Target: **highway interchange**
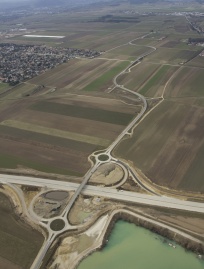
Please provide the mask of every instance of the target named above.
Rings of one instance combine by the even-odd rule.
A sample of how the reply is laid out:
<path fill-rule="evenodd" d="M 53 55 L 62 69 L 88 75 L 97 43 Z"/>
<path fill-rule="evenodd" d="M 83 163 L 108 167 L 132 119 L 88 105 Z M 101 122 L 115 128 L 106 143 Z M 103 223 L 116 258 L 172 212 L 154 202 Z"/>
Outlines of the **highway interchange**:
<path fill-rule="evenodd" d="M 80 193 L 87 195 L 104 197 L 122 202 L 128 203 L 128 202 L 132 203 L 180 210 L 193 212 L 204 213 L 204 204 L 195 202 L 186 201 L 159 195 L 154 190 L 140 182 L 137 176 L 128 165 L 117 159 L 111 156 L 111 152 L 126 135 L 130 135 L 133 127 L 138 123 L 145 113 L 147 109 L 147 102 L 144 96 L 136 92 L 132 91 L 117 83 L 117 80 L 119 76 L 131 69 L 131 67 L 138 63 L 145 57 L 157 49 L 152 46 L 150 51 L 140 56 L 123 71 L 116 76 L 113 80 L 115 89 L 116 87 L 133 95 L 143 103 L 142 109 L 115 140 L 106 150 L 92 154 L 90 160 L 96 160 L 92 164 L 91 168 L 85 175 L 81 184 L 40 178 L 22 176 L 8 175 L 0 174 L 0 184 L 7 185 L 13 189 L 19 198 L 23 209 L 28 218 L 33 222 L 44 227 L 47 231 L 48 235 L 41 249 L 33 263 L 30 269 L 39 269 L 48 250 L 58 235 L 66 231 L 74 230 L 79 227 L 70 225 L 67 216 Z M 33 212 L 33 204 L 36 197 L 32 201 L 30 206 L 27 210 L 22 190 L 16 186 L 16 184 L 46 188 L 50 190 L 61 190 L 74 191 L 74 194 L 71 198 L 60 216 L 49 219 L 42 219 Z M 128 175 L 133 177 L 140 186 L 150 193 L 148 194 L 144 194 L 127 191 L 119 191 L 113 188 L 95 186 L 91 186 L 87 184 L 90 178 L 100 165 L 104 163 L 109 163 L 112 162 L 117 163 L 124 169 L 124 180 L 128 179 Z M 51 228 L 51 223 L 56 219 L 64 221 L 64 227 L 59 231 L 53 231 Z M 102 161 L 101 155 L 106 156 L 106 160 Z M 133 40 L 126 44 L 134 45 Z M 143 38 L 147 35 L 140 37 Z"/>

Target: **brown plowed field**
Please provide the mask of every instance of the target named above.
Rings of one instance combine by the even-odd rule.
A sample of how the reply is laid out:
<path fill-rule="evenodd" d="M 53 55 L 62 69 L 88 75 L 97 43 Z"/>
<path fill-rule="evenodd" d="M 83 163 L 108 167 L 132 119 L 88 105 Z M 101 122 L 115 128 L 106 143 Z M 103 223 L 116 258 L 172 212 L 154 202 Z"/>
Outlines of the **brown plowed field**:
<path fill-rule="evenodd" d="M 31 265 L 41 247 L 43 243 L 44 239 L 41 233 L 35 230 L 24 222 L 19 219 L 19 216 L 15 215 L 13 206 L 11 204 L 9 199 L 4 194 L 0 193 L 0 236 L 1 240 L 0 249 L 0 269 L 17 269 L 30 268 Z"/>
<path fill-rule="evenodd" d="M 30 168 L 41 171 L 59 174 L 83 175 L 91 165 L 88 161 L 88 156 L 93 152 L 100 149 L 105 148 L 113 141 L 136 114 L 137 107 L 111 98 L 111 96 L 107 98 L 88 96 L 88 92 L 84 91 L 85 96 L 74 94 L 70 94 L 69 91 L 76 91 L 84 89 L 88 85 L 93 85 L 91 89 L 98 91 L 100 86 L 112 84 L 113 77 L 128 64 L 124 62 L 99 59 L 73 59 L 27 82 L 19 85 L 2 98 L 4 103 L 1 107 L 0 120 L 0 168 L 16 168 L 20 166 Z M 49 86 L 48 88 L 42 86 L 43 92 L 38 95 L 28 97 L 26 94 L 31 92 L 39 85 Z M 54 86 L 58 89 L 53 90 Z"/>
<path fill-rule="evenodd" d="M 0 258 L 0 268 L 7 269 L 20 269 L 23 267 L 16 265 L 16 264 L 9 261 L 1 257 Z"/>
<path fill-rule="evenodd" d="M 203 182 L 204 167 L 202 164 L 204 148 L 204 139 L 203 135 L 204 131 L 204 111 L 203 107 L 197 107 L 175 102 L 165 101 L 155 109 L 136 129 L 132 138 L 124 141 L 119 145 L 115 151 L 116 156 L 118 156 L 133 162 L 135 166 L 143 171 L 154 183 L 176 189 L 183 189 L 191 191 L 204 191 L 204 180 Z"/>
<path fill-rule="evenodd" d="M 110 51 L 111 52 L 107 51 L 104 55 L 103 53 L 103 57 L 108 58 L 114 58 L 124 60 L 129 59 L 134 60 L 141 55 L 146 53 L 152 50 L 152 49 L 147 47 L 136 45 L 131 45 L 129 44 L 116 48 Z"/>
<path fill-rule="evenodd" d="M 129 113 L 133 113 L 133 112 L 135 109 L 135 105 L 128 105 L 122 101 L 120 100 L 110 98 L 89 96 L 81 95 L 69 94 L 67 98 L 55 98 L 55 102 L 62 104 L 73 105 L 84 107 L 90 107 L 98 109 L 105 109 L 111 111 Z"/>
<path fill-rule="evenodd" d="M 164 63 L 179 64 L 184 63 L 191 60 L 192 59 L 198 55 L 199 53 L 198 51 L 184 50 L 172 48 L 166 48 L 162 47 L 164 48 L 160 48 L 145 59 L 143 60 L 150 62 L 161 63 L 166 64 Z"/>
<path fill-rule="evenodd" d="M 23 122 L 28 123 L 39 125 L 51 128 L 56 128 L 56 129 L 68 131 L 77 133 L 81 131 L 83 134 L 92 136 L 94 134 L 95 137 L 100 137 L 105 139 L 109 139 L 111 140 L 116 137 L 117 134 L 124 129 L 124 126 L 90 120 L 84 120 L 80 118 L 75 118 L 73 121 L 73 117 L 66 116 L 37 111 L 27 110 L 26 113 L 23 113 L 13 116 L 12 119 L 19 120 Z"/>
<path fill-rule="evenodd" d="M 109 123 L 123 125 L 127 125 L 131 120 L 133 116 L 130 114 L 122 112 L 119 112 L 109 111 L 105 109 L 98 109 L 89 107 L 85 107 L 78 105 L 79 106 L 74 105 L 58 104 L 60 103 L 52 102 L 42 101 L 30 107 L 30 109 L 49 113 L 54 114 L 70 116 L 78 118 L 80 118 L 92 120 L 97 120 L 97 121 Z"/>
<path fill-rule="evenodd" d="M 203 89 L 204 81 L 204 69 L 202 68 L 183 67 L 176 75 L 169 84 L 166 90 L 165 96 L 168 97 L 203 97 L 204 95 L 204 87 Z"/>
<path fill-rule="evenodd" d="M 98 98 L 90 96 L 76 96 L 70 95 L 48 99 L 41 101 L 43 97 L 26 98 L 14 100 L 2 109 L 0 117 L 0 167 L 14 169 L 19 167 L 30 168 L 41 171 L 50 173 L 76 175 L 77 176 L 83 175 L 89 168 L 88 156 L 95 151 L 107 147 L 118 135 L 135 114 L 136 107 L 132 105 L 128 105 L 120 101 L 108 98 Z M 49 111 L 44 111 L 47 103 L 49 107 Z M 71 115 L 77 111 L 78 115 Z M 59 111 L 55 109 L 59 107 Z"/>
<path fill-rule="evenodd" d="M 9 137 L 8 139 L 1 138 L 0 141 L 1 152 L 0 156 L 1 162 L 1 167 L 12 168 L 16 168 L 22 165 L 24 168 L 29 167 L 33 169 L 45 172 L 64 174 L 79 175 L 83 175 L 89 167 L 89 164 L 87 160 L 88 155 L 93 151 L 85 152 L 74 150 L 62 147 L 58 147 L 49 144 L 26 140 L 25 137 L 23 141 L 13 140 L 13 137 Z M 6 165 L 5 160 L 9 160 L 7 166 Z"/>

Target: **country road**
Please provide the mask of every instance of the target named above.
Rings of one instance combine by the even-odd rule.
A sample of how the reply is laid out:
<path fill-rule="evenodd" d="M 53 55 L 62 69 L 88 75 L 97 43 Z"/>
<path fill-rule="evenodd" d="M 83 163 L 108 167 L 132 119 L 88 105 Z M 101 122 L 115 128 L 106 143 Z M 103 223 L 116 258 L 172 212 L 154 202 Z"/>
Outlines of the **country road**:
<path fill-rule="evenodd" d="M 146 111 L 147 109 L 147 102 L 144 96 L 138 93 L 118 84 L 117 81 L 118 77 L 125 73 L 126 71 L 127 70 L 128 70 L 137 63 L 140 62 L 141 59 L 147 56 L 156 50 L 156 48 L 151 46 L 152 50 L 148 52 L 141 55 L 126 68 L 121 72 L 118 75 L 117 74 L 113 80 L 114 85 L 119 88 L 134 95 L 138 98 L 143 102 L 143 106 L 140 112 L 129 124 L 116 139 L 108 148 L 106 151 L 106 154 L 112 153 L 111 152 L 123 138 L 128 132 L 142 117 Z"/>

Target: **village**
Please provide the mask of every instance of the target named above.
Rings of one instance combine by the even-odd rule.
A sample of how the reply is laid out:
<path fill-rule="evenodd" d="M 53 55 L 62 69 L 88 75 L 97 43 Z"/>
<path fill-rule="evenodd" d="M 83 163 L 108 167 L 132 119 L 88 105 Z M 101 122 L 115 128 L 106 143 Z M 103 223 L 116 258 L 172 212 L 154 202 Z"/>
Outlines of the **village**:
<path fill-rule="evenodd" d="M 80 57 L 94 58 L 100 55 L 100 53 L 96 51 L 91 50 L 68 48 L 60 48 L 48 47 L 44 45 L 22 45 L 7 43 L 2 43 L 0 46 L 0 82 L 8 83 L 12 86 L 16 85 L 21 82 L 32 78 L 36 76 L 45 72 L 46 70 L 54 68 L 58 65 L 66 62 L 73 58 Z"/>

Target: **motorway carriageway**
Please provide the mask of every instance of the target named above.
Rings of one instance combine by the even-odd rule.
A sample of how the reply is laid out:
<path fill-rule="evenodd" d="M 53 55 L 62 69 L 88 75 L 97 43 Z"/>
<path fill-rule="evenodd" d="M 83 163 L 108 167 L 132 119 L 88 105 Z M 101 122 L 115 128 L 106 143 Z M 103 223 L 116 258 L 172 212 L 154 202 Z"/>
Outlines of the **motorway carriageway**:
<path fill-rule="evenodd" d="M 117 200 L 122 202 L 128 202 L 146 205 L 154 206 L 158 206 L 164 208 L 183 210 L 187 211 L 200 213 L 204 213 L 204 203 L 193 202 L 189 201 L 181 200 L 164 196 L 154 196 L 127 191 L 119 191 L 115 189 L 105 187 L 101 187 L 86 185 L 82 191 L 82 194 L 93 196 L 99 196 Z M 69 191 L 73 190 L 77 190 L 80 184 L 72 183 L 70 182 L 58 181 L 40 178 L 28 177 L 9 175 L 0 175 L 0 183 L 4 184 L 9 183 L 25 185 L 30 186 L 42 187 L 46 187 L 55 190 L 65 190 Z"/>

